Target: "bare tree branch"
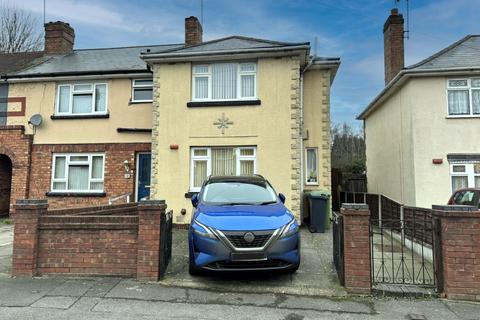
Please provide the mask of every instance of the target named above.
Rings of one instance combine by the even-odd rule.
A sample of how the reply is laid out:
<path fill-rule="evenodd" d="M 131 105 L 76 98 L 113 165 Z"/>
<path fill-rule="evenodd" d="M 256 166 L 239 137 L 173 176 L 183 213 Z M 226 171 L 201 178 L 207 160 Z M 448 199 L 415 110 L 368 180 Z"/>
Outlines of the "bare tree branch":
<path fill-rule="evenodd" d="M 37 19 L 29 12 L 15 6 L 10 6 L 0 3 L 0 53 L 10 53 L 21 52 L 40 51 L 43 47 L 43 35 L 39 28 Z"/>

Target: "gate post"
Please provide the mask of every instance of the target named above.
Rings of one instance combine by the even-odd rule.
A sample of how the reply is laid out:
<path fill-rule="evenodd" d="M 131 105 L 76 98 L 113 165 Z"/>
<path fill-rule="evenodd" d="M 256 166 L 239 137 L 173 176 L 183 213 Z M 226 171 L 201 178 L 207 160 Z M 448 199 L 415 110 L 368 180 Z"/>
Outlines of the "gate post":
<path fill-rule="evenodd" d="M 37 271 L 38 241 L 38 227 L 40 216 L 46 213 L 48 207 L 47 200 L 17 200 L 17 201 L 14 207 L 15 210 L 13 215 L 14 223 L 14 237 L 13 244 L 12 267 L 12 275 L 17 276 L 32 277 L 36 275 Z"/>
<path fill-rule="evenodd" d="M 435 258 L 440 267 L 436 270 L 444 273 L 437 277 L 439 289 L 443 289 L 443 296 L 449 299 L 480 301 L 480 269 L 477 264 L 480 260 L 480 212 L 476 207 L 454 206 L 432 206 L 434 218 L 439 221 L 439 240 L 435 241 L 435 246 L 439 246 L 435 251 L 439 253 Z M 443 284 L 441 281 L 443 277 Z"/>
<path fill-rule="evenodd" d="M 166 206 L 164 201 L 147 200 L 139 202 L 138 207 L 138 236 L 137 259 L 137 280 L 150 281 L 158 281 L 160 277 L 161 233 L 161 215 L 164 215 Z"/>
<path fill-rule="evenodd" d="M 370 246 L 370 212 L 367 204 L 343 204 L 341 211 L 343 217 L 344 239 L 344 259 L 345 287 L 348 292 L 360 294 L 370 294 L 371 290 L 371 269 Z"/>

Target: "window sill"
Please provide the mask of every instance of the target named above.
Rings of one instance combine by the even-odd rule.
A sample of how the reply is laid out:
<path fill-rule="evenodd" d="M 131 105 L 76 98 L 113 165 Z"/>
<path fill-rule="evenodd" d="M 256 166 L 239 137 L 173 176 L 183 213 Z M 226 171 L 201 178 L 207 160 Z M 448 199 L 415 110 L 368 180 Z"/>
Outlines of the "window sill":
<path fill-rule="evenodd" d="M 200 193 L 197 191 L 190 191 L 186 193 L 185 194 L 185 198 L 190 199 L 194 196 L 193 195 Z"/>
<path fill-rule="evenodd" d="M 153 100 L 137 101 L 131 101 L 130 99 L 129 104 L 129 105 L 140 104 L 149 104 L 153 103 Z"/>
<path fill-rule="evenodd" d="M 53 120 L 64 120 L 87 119 L 106 119 L 110 117 L 109 114 L 93 114 L 91 115 L 52 115 L 50 118 Z"/>
<path fill-rule="evenodd" d="M 84 192 L 48 192 L 47 191 L 46 196 L 51 197 L 105 197 L 107 193 L 103 192 L 88 192 L 90 193 Z"/>
<path fill-rule="evenodd" d="M 255 99 L 257 100 L 237 100 L 215 101 L 195 101 L 189 102 L 187 103 L 187 107 L 191 108 L 192 107 L 208 107 L 229 106 L 248 106 L 261 105 L 261 100 Z"/>
<path fill-rule="evenodd" d="M 447 118 L 445 119 L 473 119 L 480 118 L 480 115 L 450 115 L 445 117 Z"/>

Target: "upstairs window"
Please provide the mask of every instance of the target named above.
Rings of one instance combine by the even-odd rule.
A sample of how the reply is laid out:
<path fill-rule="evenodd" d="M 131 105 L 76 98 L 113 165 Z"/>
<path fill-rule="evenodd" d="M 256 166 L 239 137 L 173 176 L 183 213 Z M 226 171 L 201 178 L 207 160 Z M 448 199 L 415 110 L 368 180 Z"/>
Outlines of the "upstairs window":
<path fill-rule="evenodd" d="M 449 79 L 447 82 L 448 110 L 449 116 L 455 117 L 459 117 L 480 116 L 480 78 L 468 78 L 466 79 Z"/>
<path fill-rule="evenodd" d="M 194 65 L 192 71 L 192 101 L 243 100 L 256 99 L 256 63 L 249 62 L 247 63 L 226 63 L 204 64 Z"/>
<path fill-rule="evenodd" d="M 153 98 L 153 79 L 134 79 L 132 82 L 132 102 L 152 102 Z"/>
<path fill-rule="evenodd" d="M 83 83 L 81 84 L 63 84 L 58 86 L 57 95 L 57 101 L 56 114 L 61 115 L 80 115 L 103 114 L 107 113 L 107 83 Z"/>

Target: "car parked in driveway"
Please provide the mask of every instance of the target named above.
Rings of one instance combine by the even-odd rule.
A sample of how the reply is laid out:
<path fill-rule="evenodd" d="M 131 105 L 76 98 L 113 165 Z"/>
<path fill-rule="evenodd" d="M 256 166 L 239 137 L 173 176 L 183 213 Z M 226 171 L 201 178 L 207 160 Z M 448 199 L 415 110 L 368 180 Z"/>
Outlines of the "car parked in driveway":
<path fill-rule="evenodd" d="M 467 188 L 463 189 L 460 189 L 454 192 L 448 202 L 448 205 L 460 205 L 473 206 L 480 209 L 480 189 L 478 188 Z"/>
<path fill-rule="evenodd" d="M 189 248 L 189 273 L 196 274 L 203 270 L 218 271 L 297 270 L 300 263 L 300 242 L 299 227 L 293 215 L 284 205 L 285 196 L 276 192 L 267 180 L 260 175 L 253 176 L 215 176 L 208 178 L 197 195 L 192 196 L 192 204 L 195 208 L 188 234 Z"/>

